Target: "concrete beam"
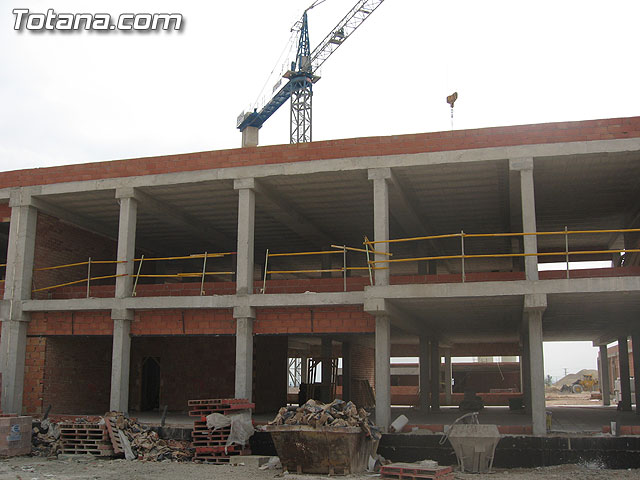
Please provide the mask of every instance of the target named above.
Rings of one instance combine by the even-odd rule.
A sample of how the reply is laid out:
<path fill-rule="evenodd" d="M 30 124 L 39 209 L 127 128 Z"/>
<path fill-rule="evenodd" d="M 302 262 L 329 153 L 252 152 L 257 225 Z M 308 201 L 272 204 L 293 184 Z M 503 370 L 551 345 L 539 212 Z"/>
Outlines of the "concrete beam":
<path fill-rule="evenodd" d="M 375 316 L 389 316 L 392 325 L 406 332 L 418 335 L 425 335 L 427 328 L 417 318 L 394 305 L 384 299 L 369 299 L 365 301 L 364 311 Z"/>
<path fill-rule="evenodd" d="M 450 284 L 423 284 L 380 286 L 371 286 L 365 287 L 365 298 L 373 298 L 400 299 L 404 298 L 475 297 L 485 297 L 536 294 L 591 293 L 606 292 L 635 292 L 640 290 L 640 277 L 611 277 L 607 278 L 566 279 L 535 281 L 473 282 Z"/>
<path fill-rule="evenodd" d="M 390 171 L 389 181 L 394 188 L 394 191 L 399 202 L 399 206 L 391 212 L 391 215 L 401 227 L 407 236 L 426 236 L 435 234 L 435 230 L 423 216 L 418 213 L 415 206 L 419 203 L 415 197 L 402 183 L 392 171 Z M 429 246 L 434 255 L 445 255 L 444 251 L 438 243 L 433 240 L 428 240 L 423 242 L 419 242 L 420 250 L 427 256 L 434 256 L 428 254 L 428 250 L 425 245 Z"/>
<path fill-rule="evenodd" d="M 85 230 L 115 241 L 118 239 L 115 230 L 104 225 L 96 222 L 85 216 L 73 213 L 65 209 L 58 207 L 47 201 L 41 198 L 32 197 L 33 206 L 39 211 L 55 217 L 63 221 Z"/>
<path fill-rule="evenodd" d="M 205 245 L 220 248 L 220 245 L 233 245 L 234 239 L 207 225 L 195 218 L 179 207 L 163 201 L 151 195 L 140 190 L 136 190 L 135 197 L 140 203 L 140 207 L 152 215 L 158 220 L 163 223 L 173 226 L 198 239 Z"/>
<path fill-rule="evenodd" d="M 316 248 L 324 248 L 335 242 L 335 239 L 325 232 L 301 213 L 290 199 L 286 198 L 261 182 L 255 182 L 255 190 L 260 196 L 259 203 L 261 207 L 266 207 L 266 213 L 277 221 L 281 223 L 297 234 Z"/>
<path fill-rule="evenodd" d="M 374 155 L 359 157 L 349 157 L 309 162 L 295 162 L 276 164 L 203 170 L 152 175 L 143 175 L 130 177 L 68 182 L 24 188 L 39 195 L 107 190 L 112 190 L 124 184 L 133 187 L 141 187 L 195 183 L 251 177 L 257 178 L 286 175 L 301 175 L 325 172 L 365 170 L 371 168 L 388 168 L 424 165 L 461 164 L 526 157 L 539 157 L 634 151 L 640 151 L 640 138 L 619 139 L 526 145 L 506 147 L 496 147 L 410 154 L 386 155 Z M 6 194 L 0 189 L 0 198 L 6 198 Z"/>

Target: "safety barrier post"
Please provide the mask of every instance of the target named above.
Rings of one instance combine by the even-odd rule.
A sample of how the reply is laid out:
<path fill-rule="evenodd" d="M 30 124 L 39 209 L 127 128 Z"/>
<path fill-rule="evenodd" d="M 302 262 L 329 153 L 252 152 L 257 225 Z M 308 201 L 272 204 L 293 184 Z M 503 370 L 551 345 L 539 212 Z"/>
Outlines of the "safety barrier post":
<path fill-rule="evenodd" d="M 464 232 L 462 229 L 461 234 L 461 267 L 462 281 L 464 284 L 465 280 L 465 255 L 464 236 Z"/>
<path fill-rule="evenodd" d="M 373 285 L 373 281 L 372 274 L 370 259 L 369 245 L 369 241 L 367 237 L 365 235 L 365 247 L 366 251 L 367 263 L 370 281 L 370 285 Z"/>
<path fill-rule="evenodd" d="M 133 287 L 132 294 L 132 296 L 136 297 L 136 290 L 141 270 L 142 264 L 144 259 L 144 255 L 141 255 L 140 261 L 137 272 Z"/>
<path fill-rule="evenodd" d="M 568 279 L 570 278 L 569 259 L 569 254 L 568 233 L 568 228 L 569 227 L 565 226 L 565 243 L 566 263 L 566 278 Z"/>
<path fill-rule="evenodd" d="M 347 250 L 345 245 L 343 245 L 343 291 L 347 292 L 347 269 L 346 254 Z"/>
<path fill-rule="evenodd" d="M 86 298 L 89 298 L 90 296 L 90 290 L 91 270 L 91 263 L 92 259 L 90 256 L 88 260 L 87 277 L 87 281 Z"/>
<path fill-rule="evenodd" d="M 204 285 L 206 268 L 207 256 L 207 252 L 204 253 L 203 266 L 201 282 L 200 296 L 204 296 Z"/>
<path fill-rule="evenodd" d="M 263 286 L 262 293 L 266 293 L 266 283 L 267 277 L 268 263 L 269 253 L 269 249 L 267 249 L 266 252 L 264 270 L 263 282 Z"/>

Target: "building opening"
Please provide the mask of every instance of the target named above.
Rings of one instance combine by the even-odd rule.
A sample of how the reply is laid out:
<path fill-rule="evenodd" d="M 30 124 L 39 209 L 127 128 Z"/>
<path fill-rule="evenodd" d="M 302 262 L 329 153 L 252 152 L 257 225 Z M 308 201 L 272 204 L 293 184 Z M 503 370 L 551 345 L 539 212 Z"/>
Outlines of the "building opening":
<path fill-rule="evenodd" d="M 142 376 L 142 387 L 141 410 L 144 411 L 159 409 L 160 401 L 160 359 L 157 357 L 146 357 L 143 359 Z"/>

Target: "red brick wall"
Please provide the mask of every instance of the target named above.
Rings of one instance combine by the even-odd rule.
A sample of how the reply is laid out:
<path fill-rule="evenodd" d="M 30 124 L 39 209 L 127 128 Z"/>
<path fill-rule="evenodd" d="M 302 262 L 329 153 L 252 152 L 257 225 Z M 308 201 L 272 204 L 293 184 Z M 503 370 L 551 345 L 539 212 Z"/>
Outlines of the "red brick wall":
<path fill-rule="evenodd" d="M 640 137 L 640 117 L 566 122 L 452 131 L 405 135 L 351 139 L 214 151 L 133 159 L 14 171 L 0 174 L 0 188 L 110 178 L 254 165 L 261 165 L 336 158 L 402 154 L 533 144 L 582 141 Z"/>
<path fill-rule="evenodd" d="M 110 311 L 79 311 L 77 312 L 32 312 L 31 319 L 28 328 L 28 335 L 112 335 L 113 331 L 113 324 Z"/>
<path fill-rule="evenodd" d="M 45 337 L 28 337 L 27 339 L 24 382 L 23 395 L 23 413 L 30 414 L 38 414 L 42 413 L 42 408 L 44 391 L 45 373 L 45 363 L 47 340 Z"/>
<path fill-rule="evenodd" d="M 254 341 L 254 399 L 256 406 L 256 413 L 275 412 L 281 407 L 286 405 L 287 400 L 288 364 L 287 356 L 288 350 L 288 336 L 255 336 Z"/>
<path fill-rule="evenodd" d="M 362 306 L 338 306 L 334 307 L 267 308 L 257 309 L 254 331 L 256 334 L 315 333 L 338 333 L 375 332 L 375 321 L 374 317 L 365 313 Z"/>
<path fill-rule="evenodd" d="M 116 242 L 101 236 L 70 225 L 48 215 L 38 214 L 34 264 L 34 269 L 87 261 L 90 256 L 94 260 L 115 260 L 117 249 Z M 34 272 L 33 283 L 36 289 L 87 278 L 87 265 L 75 267 Z M 92 277 L 111 275 L 115 274 L 116 265 L 100 265 L 92 265 Z M 49 293 L 45 291 L 34 294 L 32 298 L 49 298 Z M 81 288 L 84 296 L 86 295 L 86 287 L 83 283 Z M 113 278 L 107 283 L 114 283 Z"/>
<path fill-rule="evenodd" d="M 46 342 L 46 363 L 44 369 L 44 382 L 43 407 L 52 404 L 51 412 L 59 414 L 101 414 L 109 410 L 111 371 L 112 339 L 108 337 L 47 337 Z"/>
<path fill-rule="evenodd" d="M 228 337 L 136 337 L 132 338 L 131 354 L 130 405 L 131 411 L 139 411 L 141 403 L 142 365 L 144 357 L 158 357 L 160 364 L 160 405 L 168 405 L 170 411 L 186 412 L 188 399 L 233 398 L 235 385 L 235 337 Z"/>
<path fill-rule="evenodd" d="M 352 373 L 352 379 L 355 380 L 359 379 L 364 380 L 368 380 L 371 387 L 375 390 L 375 354 L 374 349 L 354 343 L 353 342 L 351 347 Z M 352 382 L 352 401 L 358 406 L 364 405 L 364 392 L 357 382 Z"/>

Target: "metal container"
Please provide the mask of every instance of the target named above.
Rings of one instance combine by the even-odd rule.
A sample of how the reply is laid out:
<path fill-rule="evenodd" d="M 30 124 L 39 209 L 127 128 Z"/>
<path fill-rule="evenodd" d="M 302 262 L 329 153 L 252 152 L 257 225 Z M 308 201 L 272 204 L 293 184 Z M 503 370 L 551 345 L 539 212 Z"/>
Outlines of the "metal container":
<path fill-rule="evenodd" d="M 448 438 L 453 447 L 462 472 L 481 473 L 486 473 L 490 471 L 493 463 L 495 449 L 501 437 L 496 425 L 462 424 L 457 424 L 452 426 L 448 434 Z"/>
<path fill-rule="evenodd" d="M 326 427 L 315 428 L 305 425 L 272 425 L 264 427 L 266 431 L 270 432 L 283 468 L 292 473 L 329 474 L 349 474 L 362 472 L 366 470 L 369 457 L 375 455 L 379 441 L 366 436 L 360 427 Z"/>

